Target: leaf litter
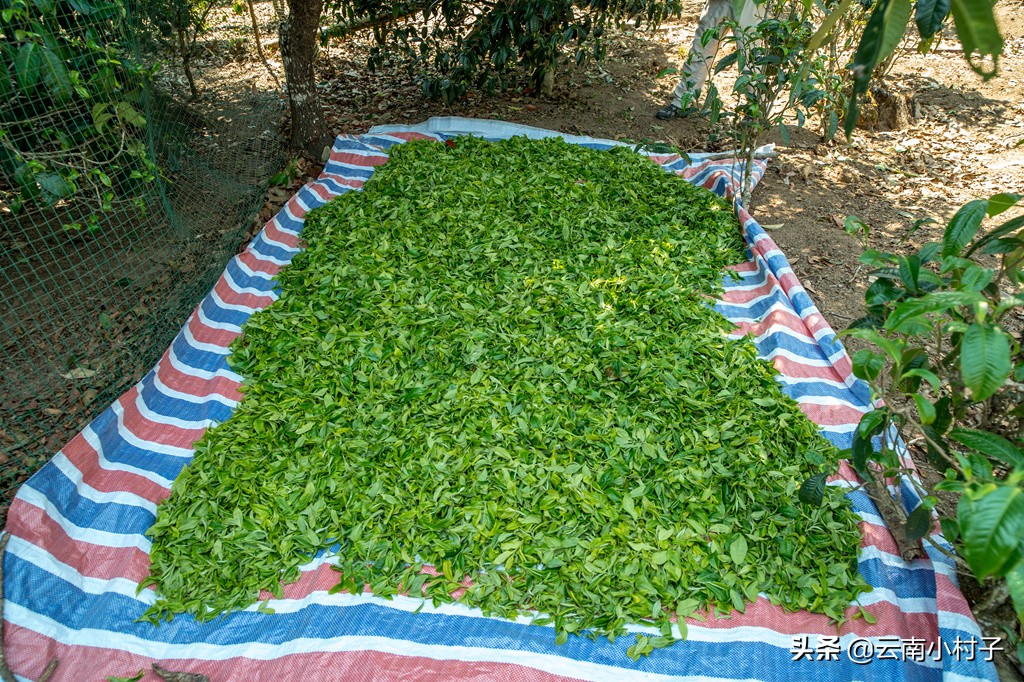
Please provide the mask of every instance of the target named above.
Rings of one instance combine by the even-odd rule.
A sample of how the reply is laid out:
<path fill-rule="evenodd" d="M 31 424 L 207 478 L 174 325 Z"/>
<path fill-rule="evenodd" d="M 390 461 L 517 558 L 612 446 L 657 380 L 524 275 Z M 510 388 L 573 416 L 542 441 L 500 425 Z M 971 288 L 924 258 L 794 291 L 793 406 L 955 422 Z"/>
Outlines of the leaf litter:
<path fill-rule="evenodd" d="M 858 520 L 841 490 L 825 486 L 820 508 L 797 501 L 802 481 L 829 468 L 838 455 L 775 382 L 775 372 L 747 339 L 729 340 L 730 323 L 708 304 L 721 288 L 724 267 L 744 260 L 739 226 L 729 205 L 623 147 L 600 152 L 554 140 L 516 138 L 496 144 L 465 136 L 445 145 L 423 140 L 395 146 L 361 192 L 350 192 L 309 214 L 302 235 L 308 247 L 279 273 L 280 299 L 247 321 L 228 361 L 244 378 L 244 398 L 229 421 L 207 431 L 150 528 L 152 572 L 159 599 L 145 616 L 155 622 L 186 612 L 203 621 L 256 603 L 262 589 L 276 596 L 321 549 L 337 554 L 338 590 L 419 596 L 436 604 L 455 600 L 505 619 L 532 613 L 536 624 L 554 624 L 559 644 L 573 634 L 617 636 L 627 624 L 655 625 L 662 636 L 639 635 L 628 653 L 634 658 L 675 641 L 672 616 L 685 617 L 741 611 L 760 594 L 789 610 L 806 609 L 842 622 L 845 608 L 869 587 L 857 571 Z"/>

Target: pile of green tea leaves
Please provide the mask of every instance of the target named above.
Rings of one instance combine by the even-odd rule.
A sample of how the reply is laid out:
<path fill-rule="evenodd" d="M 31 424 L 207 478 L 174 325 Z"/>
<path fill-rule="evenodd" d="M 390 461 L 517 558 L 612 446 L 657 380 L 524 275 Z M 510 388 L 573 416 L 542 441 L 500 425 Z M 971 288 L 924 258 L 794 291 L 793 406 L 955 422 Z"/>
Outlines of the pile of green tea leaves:
<path fill-rule="evenodd" d="M 308 247 L 280 274 L 281 298 L 247 323 L 229 361 L 245 378 L 244 399 L 230 419 L 207 433 L 152 526 L 152 577 L 160 599 L 148 614 L 154 621 L 184 611 L 202 619 L 253 604 L 261 588 L 277 593 L 319 549 L 335 547 L 342 589 L 388 596 L 401 592 L 442 602 L 471 579 L 459 601 L 505 618 L 533 610 L 557 626 L 559 642 L 571 633 L 616 634 L 628 623 L 653 622 L 668 636 L 670 613 L 686 616 L 708 607 L 725 614 L 762 594 L 787 608 L 819 611 L 836 619 L 867 585 L 855 569 L 860 536 L 856 519 L 841 491 L 829 488 L 820 508 L 797 502 L 799 484 L 832 463 L 837 455 L 778 385 L 750 342 L 726 339 L 731 325 L 709 306 L 728 264 L 743 260 L 739 228 L 730 206 L 627 149 L 593 151 L 556 140 L 491 142 L 461 137 L 451 145 L 417 141 L 397 146 L 366 185 L 309 214 L 303 234 Z"/>

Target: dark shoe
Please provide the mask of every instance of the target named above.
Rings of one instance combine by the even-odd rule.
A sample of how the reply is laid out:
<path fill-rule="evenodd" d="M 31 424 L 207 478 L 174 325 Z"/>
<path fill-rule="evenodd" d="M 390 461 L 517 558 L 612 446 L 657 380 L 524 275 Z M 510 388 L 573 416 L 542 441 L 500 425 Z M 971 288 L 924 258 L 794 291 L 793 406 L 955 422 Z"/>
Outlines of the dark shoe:
<path fill-rule="evenodd" d="M 673 103 L 670 103 L 655 113 L 655 117 L 660 120 L 669 120 L 675 118 L 682 117 L 685 115 L 683 109 Z"/>
<path fill-rule="evenodd" d="M 692 106 L 680 107 L 673 103 L 669 103 L 655 114 L 656 119 L 667 120 L 675 118 L 684 118 L 698 113 L 698 109 Z"/>

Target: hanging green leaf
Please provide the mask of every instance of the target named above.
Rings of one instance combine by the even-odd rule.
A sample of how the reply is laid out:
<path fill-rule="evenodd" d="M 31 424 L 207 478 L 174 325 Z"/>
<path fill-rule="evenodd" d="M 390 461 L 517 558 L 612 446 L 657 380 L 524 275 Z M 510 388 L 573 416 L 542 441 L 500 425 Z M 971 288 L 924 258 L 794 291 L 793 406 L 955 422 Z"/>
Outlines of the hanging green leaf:
<path fill-rule="evenodd" d="M 915 18 L 920 36 L 923 41 L 928 41 L 941 29 L 946 18 L 949 14 L 951 6 L 951 0 L 917 0 Z"/>
<path fill-rule="evenodd" d="M 986 80 L 992 78 L 998 71 L 998 62 L 1004 48 L 1004 43 L 994 17 L 992 0 L 951 0 L 951 10 L 958 38 L 963 46 L 964 53 L 972 69 Z M 992 58 L 991 66 L 984 61 L 987 56 Z"/>
<path fill-rule="evenodd" d="M 1024 491 L 1015 485 L 1003 483 L 990 483 L 983 486 L 967 490 L 961 497 L 958 507 L 958 513 L 964 557 L 979 580 L 991 576 L 1001 577 L 1018 565 L 1024 555 Z"/>
<path fill-rule="evenodd" d="M 978 323 L 973 323 L 966 330 L 963 337 L 960 355 L 960 367 L 964 382 L 971 392 L 972 399 L 976 401 L 985 400 L 997 391 L 1003 384 L 1012 370 L 1009 341 L 1004 331 L 991 325 Z"/>
<path fill-rule="evenodd" d="M 974 237 L 988 211 L 988 200 L 981 199 L 969 202 L 959 209 L 947 226 L 943 239 L 942 257 L 959 255 L 964 248 Z"/>
<path fill-rule="evenodd" d="M 1024 562 L 1019 562 L 1013 569 L 1007 572 L 1006 577 L 1015 613 L 1019 622 L 1024 622 Z"/>
<path fill-rule="evenodd" d="M 928 534 L 932 527 L 932 519 L 931 512 L 927 507 L 922 504 L 915 508 L 909 515 L 905 524 L 904 531 L 908 540 L 912 542 L 917 542 Z"/>
<path fill-rule="evenodd" d="M 987 431 L 960 427 L 950 430 L 949 437 L 959 443 L 1000 461 L 1011 467 L 1024 467 L 1024 454 L 1021 449 L 997 434 Z"/>

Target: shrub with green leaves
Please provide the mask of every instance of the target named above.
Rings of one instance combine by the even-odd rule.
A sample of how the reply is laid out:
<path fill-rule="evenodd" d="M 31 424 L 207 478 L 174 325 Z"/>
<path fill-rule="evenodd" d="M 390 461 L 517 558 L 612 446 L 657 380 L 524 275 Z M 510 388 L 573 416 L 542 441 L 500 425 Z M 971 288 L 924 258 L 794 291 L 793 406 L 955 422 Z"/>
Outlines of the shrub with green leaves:
<path fill-rule="evenodd" d="M 152 526 L 152 577 L 160 599 L 147 615 L 155 620 L 186 611 L 202 619 L 252 604 L 261 588 L 278 594 L 317 550 L 336 547 L 341 589 L 451 601 L 452 592 L 473 581 L 459 601 L 502 617 L 537 610 L 539 623 L 554 623 L 561 642 L 571 633 L 621 634 L 624 624 L 653 621 L 665 636 L 644 639 L 630 651 L 635 656 L 672 642 L 669 614 L 740 610 L 760 593 L 789 609 L 808 609 L 837 618 L 867 585 L 856 571 L 860 529 L 841 489 L 827 488 L 821 507 L 802 506 L 796 499 L 801 480 L 835 463 L 836 453 L 775 382 L 773 370 L 749 341 L 727 339 L 731 325 L 709 305 L 729 264 L 743 260 L 739 226 L 729 205 L 625 148 L 595 152 L 556 140 L 489 142 L 461 137 L 449 146 L 426 141 L 399 145 L 361 192 L 351 192 L 308 215 L 303 235 L 309 247 L 280 273 L 281 298 L 246 324 L 229 362 L 245 377 L 244 398 L 231 419 L 207 433 Z"/>
<path fill-rule="evenodd" d="M 154 181 L 158 172 L 141 135 L 147 123 L 140 110 L 142 85 L 148 81 L 152 71 L 130 61 L 118 40 L 122 35 L 126 9 L 119 0 L 0 0 L 0 198 L 16 211 L 50 207 L 62 201 L 85 200 L 94 210 L 111 210 L 119 201 L 130 201 L 143 208 L 138 195 Z"/>
<path fill-rule="evenodd" d="M 955 516 L 940 518 L 943 533 L 963 555 L 954 559 L 981 580 L 995 578 L 1005 589 L 1002 600 L 989 600 L 996 608 L 1010 598 L 1019 621 L 1024 619 L 1024 348 L 1020 336 L 1020 316 L 1024 308 L 1024 215 L 1017 215 L 983 231 L 983 223 L 1016 207 L 1023 197 L 1016 194 L 1000 194 L 965 204 L 947 224 L 941 241 L 929 241 L 914 254 L 902 255 L 868 249 L 860 259 L 873 267 L 875 279 L 865 292 L 866 315 L 844 333 L 871 344 L 853 355 L 853 372 L 868 383 L 882 404 L 862 417 L 847 456 L 869 486 L 881 491 L 880 481 L 897 475 L 914 488 L 923 502 L 902 519 L 887 519 L 913 544 L 925 539 L 940 551 L 949 553 L 931 537 L 932 515 L 938 504 L 937 490 L 960 495 Z M 945 479 L 930 487 L 901 458 L 904 446 L 894 438 L 898 432 L 905 442 L 917 441 Z M 1011 641 L 1021 641 L 1020 622 L 1011 633 Z M 868 229 L 857 218 L 847 222 Z"/>

